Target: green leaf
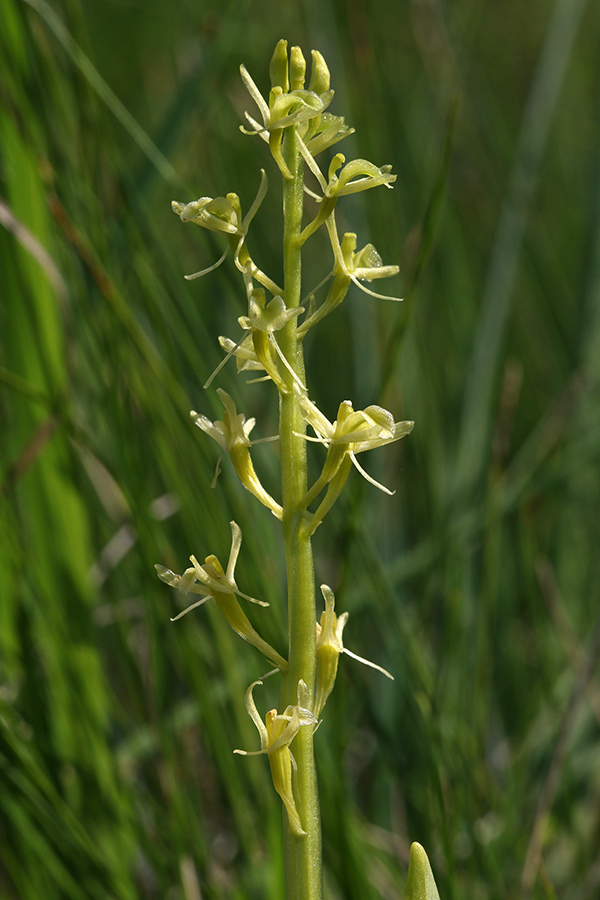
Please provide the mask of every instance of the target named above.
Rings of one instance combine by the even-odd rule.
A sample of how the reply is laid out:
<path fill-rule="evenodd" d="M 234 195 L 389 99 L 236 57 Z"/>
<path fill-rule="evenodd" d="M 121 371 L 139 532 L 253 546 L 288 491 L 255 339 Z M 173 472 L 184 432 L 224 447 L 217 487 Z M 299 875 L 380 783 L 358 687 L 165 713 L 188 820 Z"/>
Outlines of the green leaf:
<path fill-rule="evenodd" d="M 415 842 L 411 845 L 408 876 L 403 900 L 440 900 L 430 863 L 424 848 L 419 843 Z"/>

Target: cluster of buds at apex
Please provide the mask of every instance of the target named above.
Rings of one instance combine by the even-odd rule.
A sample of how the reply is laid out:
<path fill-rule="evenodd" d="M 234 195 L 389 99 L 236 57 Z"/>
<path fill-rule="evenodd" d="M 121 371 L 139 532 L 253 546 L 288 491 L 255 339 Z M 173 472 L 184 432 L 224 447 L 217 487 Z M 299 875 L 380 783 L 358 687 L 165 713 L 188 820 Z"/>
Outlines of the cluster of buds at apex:
<path fill-rule="evenodd" d="M 301 392 L 299 400 L 305 420 L 316 433 L 314 438 L 298 433 L 299 437 L 325 445 L 328 452 L 321 474 L 305 496 L 303 502 L 304 509 L 327 487 L 326 495 L 310 520 L 309 533 L 313 533 L 341 493 L 353 464 L 368 482 L 389 495 L 394 493 L 371 477 L 359 464 L 355 456 L 359 453 L 395 442 L 410 433 L 415 425 L 413 421 L 394 422 L 392 414 L 381 407 L 374 405 L 355 412 L 350 401 L 344 401 L 340 404 L 336 421 L 331 423 L 309 398 Z"/>
<path fill-rule="evenodd" d="M 284 177 L 289 180 L 292 176 L 283 156 L 282 145 L 286 128 L 293 127 L 314 156 L 350 134 L 354 130 L 345 125 L 344 119 L 325 113 L 335 93 L 329 88 L 330 82 L 329 70 L 323 57 L 318 51 L 312 50 L 312 67 L 308 89 L 305 88 L 306 62 L 300 47 L 292 47 L 288 55 L 287 41 L 280 40 L 275 49 L 270 65 L 271 87 L 268 104 L 245 67 L 240 67 L 241 77 L 248 91 L 258 107 L 262 120 L 262 125 L 249 114 L 244 114 L 252 130 L 240 129 L 247 134 L 260 134 L 269 144 L 271 152 Z"/>
<path fill-rule="evenodd" d="M 222 566 L 217 557 L 213 555 L 206 557 L 204 565 L 200 565 L 194 556 L 189 557 L 192 564 L 181 576 L 158 564 L 154 565 L 158 575 L 162 581 L 186 595 L 193 594 L 200 595 L 200 599 L 190 605 L 171 620 L 175 621 L 212 598 L 230 626 L 235 632 L 258 649 L 282 671 L 287 671 L 288 663 L 281 655 L 258 634 L 249 621 L 236 598 L 236 594 L 260 606 L 270 605 L 239 591 L 235 579 L 235 568 L 241 545 L 242 538 L 241 529 L 233 520 L 231 524 L 232 538 L 230 553 L 226 570 Z"/>
<path fill-rule="evenodd" d="M 228 452 L 236 473 L 244 487 L 251 493 L 279 519 L 282 519 L 282 508 L 264 488 L 254 468 L 249 449 L 252 443 L 248 438 L 255 424 L 255 418 L 246 419 L 242 413 L 238 414 L 234 401 L 229 394 L 220 388 L 216 390 L 224 406 L 223 420 L 212 422 L 206 417 L 192 410 L 190 414 L 198 427 L 214 439 L 221 446 L 222 452 L 217 462 L 214 479 L 211 486 L 214 487 L 220 471 L 220 462 L 224 455 Z"/>
<path fill-rule="evenodd" d="M 339 656 L 343 653 L 380 672 L 390 679 L 394 680 L 392 675 L 381 667 L 347 650 L 343 645 L 342 634 L 348 618 L 347 611 L 337 617 L 335 610 L 335 599 L 333 591 L 327 585 L 323 584 L 321 590 L 325 603 L 325 610 L 322 614 L 320 624 L 317 622 L 317 635 L 316 650 L 317 662 L 314 713 L 318 719 L 333 688 L 336 680 Z"/>
<path fill-rule="evenodd" d="M 310 700 L 308 688 L 304 681 L 299 680 L 297 694 L 298 700 L 297 705 L 290 705 L 280 715 L 275 708 L 267 712 L 264 723 L 257 709 L 253 697 L 253 688 L 263 683 L 257 680 L 251 684 L 245 695 L 246 708 L 260 735 L 261 749 L 257 751 L 247 751 L 236 749 L 234 753 L 246 756 L 268 755 L 273 783 L 285 806 L 291 831 L 296 836 L 306 836 L 296 805 L 293 789 L 292 768 L 295 764 L 290 748 L 291 743 L 302 727 L 316 728 L 317 720 L 310 707 Z"/>

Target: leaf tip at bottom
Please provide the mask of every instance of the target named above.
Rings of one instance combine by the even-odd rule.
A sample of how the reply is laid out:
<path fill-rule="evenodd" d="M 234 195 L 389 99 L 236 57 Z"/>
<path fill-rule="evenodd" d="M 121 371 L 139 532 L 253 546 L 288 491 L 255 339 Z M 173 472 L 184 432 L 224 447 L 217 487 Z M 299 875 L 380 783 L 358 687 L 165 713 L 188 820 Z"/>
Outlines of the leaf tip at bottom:
<path fill-rule="evenodd" d="M 439 895 L 427 853 L 419 843 L 415 842 L 411 844 L 408 875 L 404 896 L 404 900 L 440 900 Z"/>

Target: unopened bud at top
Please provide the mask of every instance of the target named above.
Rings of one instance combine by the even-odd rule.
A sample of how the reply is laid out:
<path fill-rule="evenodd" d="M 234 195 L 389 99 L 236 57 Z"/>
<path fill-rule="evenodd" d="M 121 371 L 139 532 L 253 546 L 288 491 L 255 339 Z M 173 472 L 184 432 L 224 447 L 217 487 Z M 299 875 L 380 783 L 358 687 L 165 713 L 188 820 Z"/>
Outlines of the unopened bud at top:
<path fill-rule="evenodd" d="M 281 39 L 277 44 L 271 59 L 269 73 L 270 71 L 271 88 L 280 87 L 285 94 L 289 91 L 288 64 L 287 40 Z"/>
<path fill-rule="evenodd" d="M 330 73 L 324 58 L 320 52 L 316 50 L 311 50 L 312 58 L 311 76 L 309 86 L 309 90 L 319 95 L 328 91 L 330 87 Z"/>
<path fill-rule="evenodd" d="M 294 45 L 290 52 L 290 64 L 289 69 L 291 90 L 300 90 L 304 89 L 306 70 L 306 61 L 300 47 Z"/>

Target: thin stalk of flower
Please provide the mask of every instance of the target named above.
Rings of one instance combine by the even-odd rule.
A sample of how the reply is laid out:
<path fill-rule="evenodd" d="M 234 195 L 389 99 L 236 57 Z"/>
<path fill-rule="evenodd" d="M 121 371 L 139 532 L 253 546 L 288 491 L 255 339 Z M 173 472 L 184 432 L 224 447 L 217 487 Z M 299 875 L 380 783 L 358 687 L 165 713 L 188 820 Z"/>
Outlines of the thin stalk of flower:
<path fill-rule="evenodd" d="M 327 489 L 325 495 L 315 511 L 309 518 L 302 523 L 302 528 L 305 534 L 309 537 L 313 535 L 327 514 L 336 502 L 345 486 L 352 467 L 352 461 L 349 455 L 345 455 L 336 473 L 333 477 L 327 484 Z M 306 504 L 307 506 L 313 501 L 309 500 Z M 307 494 L 305 500 L 305 502 L 309 495 Z"/>
<path fill-rule="evenodd" d="M 350 286 L 351 280 L 342 273 L 336 273 L 334 276 L 333 270 L 328 277 L 329 279 L 333 274 L 333 281 L 325 299 L 318 308 L 309 309 L 309 314 L 300 326 L 298 330 L 300 339 L 303 339 L 310 329 L 328 315 L 342 303 L 346 296 Z"/>

